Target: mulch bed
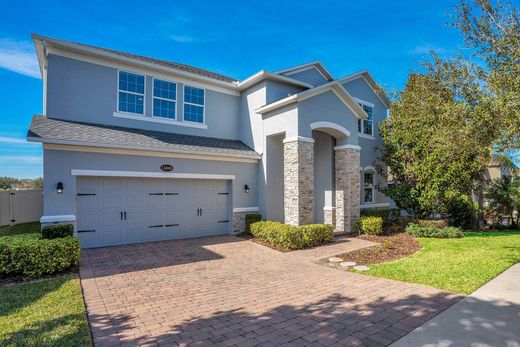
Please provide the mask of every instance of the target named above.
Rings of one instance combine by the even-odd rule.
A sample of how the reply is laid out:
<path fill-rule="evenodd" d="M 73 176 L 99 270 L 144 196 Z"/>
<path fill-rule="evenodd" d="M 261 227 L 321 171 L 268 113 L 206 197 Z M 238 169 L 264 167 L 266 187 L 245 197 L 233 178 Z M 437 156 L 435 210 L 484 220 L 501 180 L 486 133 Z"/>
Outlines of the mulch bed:
<path fill-rule="evenodd" d="M 389 235 L 378 236 L 370 235 L 362 235 L 358 238 L 381 244 L 379 245 L 362 249 L 347 253 L 338 255 L 338 256 L 346 261 L 352 261 L 357 263 L 357 265 L 367 265 L 387 262 L 406 257 L 416 252 L 422 248 L 421 244 L 415 240 L 415 238 L 407 233 L 403 232 Z"/>
<path fill-rule="evenodd" d="M 18 274 L 0 275 L 0 285 L 10 284 L 14 284 L 28 282 L 39 280 L 50 279 L 58 276 L 75 274 L 79 274 L 79 266 L 71 269 L 61 272 L 49 275 L 45 275 L 37 277 L 30 277 L 22 274 Z"/>

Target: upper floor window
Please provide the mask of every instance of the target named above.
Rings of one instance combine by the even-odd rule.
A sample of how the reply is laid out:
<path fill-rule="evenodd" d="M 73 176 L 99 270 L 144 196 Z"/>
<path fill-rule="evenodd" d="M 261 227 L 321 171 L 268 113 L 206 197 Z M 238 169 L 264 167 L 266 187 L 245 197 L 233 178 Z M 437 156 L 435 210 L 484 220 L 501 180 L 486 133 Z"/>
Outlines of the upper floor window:
<path fill-rule="evenodd" d="M 372 172 L 364 172 L 364 202 L 367 203 L 373 203 L 374 201 L 374 173 Z"/>
<path fill-rule="evenodd" d="M 362 107 L 364 111 L 368 114 L 368 118 L 363 120 L 359 119 L 358 122 L 358 131 L 361 133 L 368 135 L 373 136 L 373 107 L 369 106 L 365 104 L 359 103 L 360 107 Z"/>
<path fill-rule="evenodd" d="M 144 105 L 145 83 L 145 76 L 122 71 L 119 71 L 118 94 L 118 111 L 131 113 L 144 114 Z"/>
<path fill-rule="evenodd" d="M 177 84 L 157 79 L 154 79 L 153 90 L 153 117 L 160 117 L 172 119 L 176 119 L 176 100 Z"/>
<path fill-rule="evenodd" d="M 204 89 L 198 88 L 193 87 L 185 85 L 184 88 L 184 115 L 183 120 L 187 121 L 199 123 L 204 123 L 205 90 Z"/>

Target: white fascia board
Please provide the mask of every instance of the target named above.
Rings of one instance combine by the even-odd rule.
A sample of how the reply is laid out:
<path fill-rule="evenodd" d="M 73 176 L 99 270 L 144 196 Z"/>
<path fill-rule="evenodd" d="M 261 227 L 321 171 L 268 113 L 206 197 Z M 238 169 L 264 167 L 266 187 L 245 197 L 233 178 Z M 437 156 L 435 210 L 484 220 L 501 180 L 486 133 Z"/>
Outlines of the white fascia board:
<path fill-rule="evenodd" d="M 211 174 L 189 173 L 180 173 L 158 172 L 123 171 L 99 170 L 71 169 L 71 176 L 82 176 L 105 177 L 133 177 L 156 178 L 175 178 L 198 179 L 228 180 L 234 180 L 236 175 L 217 175 Z"/>
<path fill-rule="evenodd" d="M 298 95 L 299 94 L 294 94 L 287 97 L 274 102 L 263 106 L 255 110 L 256 113 L 263 114 L 279 108 L 293 103 L 297 101 Z"/>
<path fill-rule="evenodd" d="M 46 41 L 48 45 L 52 45 L 59 49 L 69 50 L 83 54 L 101 57 L 130 64 L 154 69 L 171 73 L 191 79 L 231 89 L 236 90 L 238 81 L 231 82 L 221 81 L 214 79 L 183 71 L 178 69 L 166 67 L 162 65 L 150 62 L 142 61 L 142 60 L 124 56 L 92 47 L 85 47 L 83 45 L 43 36 L 37 34 L 33 34 L 33 40 L 37 41 Z"/>
<path fill-rule="evenodd" d="M 269 79 L 286 83 L 299 86 L 306 88 L 312 88 L 313 86 L 307 83 L 300 81 L 294 79 L 289 77 L 275 74 L 262 70 L 245 79 L 237 84 L 239 90 L 241 91 L 246 89 L 262 81 L 262 80 Z"/>
<path fill-rule="evenodd" d="M 374 93 L 387 108 L 390 108 L 391 103 L 387 96 L 379 90 L 377 88 L 377 83 L 368 70 L 363 70 L 358 72 L 348 75 L 338 79 L 337 81 L 342 84 L 359 78 L 363 78 L 367 83 Z"/>
<path fill-rule="evenodd" d="M 45 144 L 67 145 L 100 148 L 105 148 L 122 149 L 140 151 L 145 155 L 148 152 L 155 152 L 172 153 L 197 155 L 209 155 L 234 158 L 241 158 L 257 160 L 261 159 L 261 155 L 257 153 L 251 155 L 241 154 L 224 153 L 216 151 L 181 150 L 154 148 L 143 149 L 143 147 L 135 146 L 131 146 L 108 144 L 94 143 L 77 141 L 73 141 L 28 137 L 27 142 L 39 142 Z"/>

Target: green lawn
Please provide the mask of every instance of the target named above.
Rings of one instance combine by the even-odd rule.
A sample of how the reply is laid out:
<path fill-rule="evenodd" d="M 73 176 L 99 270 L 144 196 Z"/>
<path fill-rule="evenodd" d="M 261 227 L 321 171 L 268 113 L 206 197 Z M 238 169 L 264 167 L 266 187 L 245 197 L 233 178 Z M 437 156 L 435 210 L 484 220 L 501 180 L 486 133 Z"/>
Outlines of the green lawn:
<path fill-rule="evenodd" d="M 91 346 L 91 339 L 85 311 L 79 279 L 76 274 L 20 284 L 9 284 L 0 286 L 0 346 Z"/>
<path fill-rule="evenodd" d="M 370 270 L 363 273 L 375 276 L 422 284 L 462 294 L 469 294 L 483 285 L 516 263 L 520 262 L 520 232 L 503 232 L 481 233 L 465 233 L 465 237 L 460 239 L 447 239 L 417 238 L 423 247 L 420 251 L 406 258 L 387 263 L 370 265 Z"/>
<path fill-rule="evenodd" d="M 52 278 L 16 284 L 0 284 L 0 346 L 92 346 L 79 278 L 75 275 L 60 275 Z M 7 227 L 0 227 L 0 237 L 28 233 L 39 233 L 41 225 L 37 222 Z"/>
<path fill-rule="evenodd" d="M 39 233 L 40 231 L 40 223 L 38 222 L 31 222 L 33 223 L 28 223 L 11 226 L 8 226 L 0 227 L 0 237 L 3 236 L 22 234 L 31 233 Z"/>

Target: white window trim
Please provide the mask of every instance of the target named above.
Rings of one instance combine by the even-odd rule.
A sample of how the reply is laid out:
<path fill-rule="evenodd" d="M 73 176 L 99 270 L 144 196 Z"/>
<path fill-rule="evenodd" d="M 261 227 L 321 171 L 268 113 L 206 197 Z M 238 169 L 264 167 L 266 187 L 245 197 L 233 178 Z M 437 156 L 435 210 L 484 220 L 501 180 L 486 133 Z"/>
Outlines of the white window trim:
<path fill-rule="evenodd" d="M 369 107 L 372 108 L 372 134 L 366 134 L 364 131 L 364 125 L 365 119 L 360 120 L 361 122 L 361 131 L 358 131 L 358 136 L 361 137 L 371 139 L 375 139 L 374 113 L 375 106 L 374 104 L 364 100 L 357 98 L 352 98 L 359 104 L 361 104 Z"/>
<path fill-rule="evenodd" d="M 172 121 L 177 121 L 178 117 L 178 84 L 176 81 L 164 79 L 162 78 L 157 78 L 154 76 L 152 76 L 152 110 L 151 114 L 153 118 L 164 119 Z M 166 101 L 175 102 L 175 116 L 173 119 L 171 118 L 156 116 L 154 114 L 154 99 L 164 100 Z M 157 80 L 175 84 L 175 100 L 170 99 L 161 97 L 156 97 L 154 94 L 154 84 L 155 80 Z"/>
<path fill-rule="evenodd" d="M 208 129 L 207 125 L 201 123 L 181 121 L 176 120 L 162 117 L 156 117 L 144 116 L 137 114 L 122 112 L 114 112 L 112 117 L 121 118 L 149 122 L 156 123 L 173 125 L 187 127 L 203 129 Z"/>
<path fill-rule="evenodd" d="M 372 140 L 375 140 L 375 136 L 367 134 L 360 132 L 358 133 L 358 137 L 364 138 Z"/>
<path fill-rule="evenodd" d="M 183 100 L 183 111 L 182 118 L 183 122 L 189 123 L 190 124 L 194 124 L 205 125 L 205 115 L 206 95 L 206 90 L 207 89 L 194 86 L 188 84 L 184 84 L 183 87 L 183 96 L 182 94 Z M 185 114 L 185 107 L 184 107 L 186 104 L 201 107 L 203 108 L 203 113 L 202 115 L 203 119 L 202 123 L 185 120 L 184 116 Z M 197 104 L 188 102 L 185 101 L 186 89 L 186 87 L 189 87 L 198 89 L 202 89 L 204 93 L 204 104 L 202 105 Z"/>
<path fill-rule="evenodd" d="M 363 171 L 363 204 L 368 205 L 376 204 L 375 203 L 375 182 L 374 184 L 375 178 L 375 173 L 373 170 L 369 169 Z M 371 173 L 372 175 L 372 189 L 371 187 L 372 193 L 372 201 L 369 202 L 365 201 L 365 189 L 367 189 L 366 186 L 365 177 L 365 173 Z"/>
<path fill-rule="evenodd" d="M 140 115 L 145 116 L 146 114 L 146 75 L 145 75 L 127 70 L 119 69 L 117 71 L 117 100 L 116 109 L 118 113 L 133 115 Z M 128 91 L 122 90 L 119 89 L 120 72 L 124 72 L 144 77 L 144 87 L 143 94 Z M 137 95 L 143 97 L 143 113 L 139 113 L 122 111 L 119 110 L 119 93 L 121 92 Z"/>

